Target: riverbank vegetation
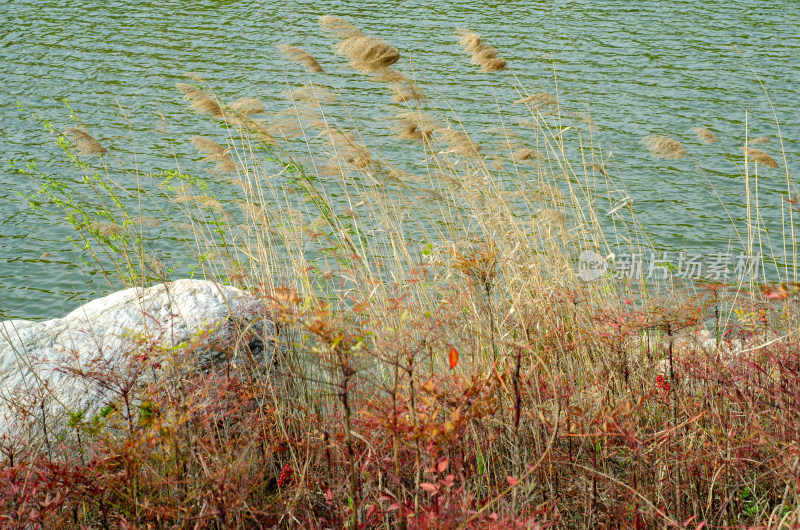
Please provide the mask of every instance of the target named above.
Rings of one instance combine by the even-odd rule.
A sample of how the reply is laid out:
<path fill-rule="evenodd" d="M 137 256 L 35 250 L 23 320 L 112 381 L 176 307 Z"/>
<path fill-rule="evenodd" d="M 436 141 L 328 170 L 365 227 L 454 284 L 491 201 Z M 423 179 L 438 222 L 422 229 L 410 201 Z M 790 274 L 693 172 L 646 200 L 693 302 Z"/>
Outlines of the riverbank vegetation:
<path fill-rule="evenodd" d="M 176 85 L 191 110 L 209 117 L 208 133 L 187 138 L 209 166 L 210 178 L 175 170 L 148 172 L 123 164 L 79 122 L 55 133 L 80 175 L 73 183 L 45 176 L 33 165 L 18 170 L 43 183 L 32 205 L 68 216 L 88 268 L 104 269 L 112 286 L 152 284 L 188 272 L 249 290 L 263 302 L 263 316 L 278 324 L 269 366 L 257 366 L 241 353 L 211 371 L 192 368 L 193 345 L 167 350 L 147 342 L 129 355 L 130 371 L 86 371 L 87 381 L 118 393 L 119 400 L 74 413 L 68 425 L 50 427 L 43 440 L 0 439 L 0 527 L 62 527 L 577 528 L 787 528 L 800 525 L 800 382 L 796 266 L 778 263 L 759 237 L 760 207 L 785 209 L 785 247 L 794 255 L 796 201 L 786 160 L 750 146 L 722 154 L 741 179 L 749 211 L 734 247 L 745 256 L 764 255 L 755 268 L 696 280 L 682 273 L 685 262 L 637 272 L 621 258 L 655 253 L 609 154 L 595 144 L 591 116 L 570 109 L 555 90 L 527 89 L 494 45 L 469 29 L 453 36 L 478 74 L 513 88 L 515 96 L 507 102 L 487 93 L 487 105 L 497 108 L 497 126 L 473 130 L 394 46 L 336 17 L 321 17 L 336 54 L 386 99 L 369 122 L 354 117 L 353 93 L 340 87 L 326 63 L 290 43 L 281 48 L 304 83 L 287 83 L 282 108 L 270 109 L 253 96 L 230 101 L 194 72 Z M 656 164 L 717 146 L 717 135 L 698 124 L 694 145 L 656 134 L 643 139 Z M 169 229 L 194 263 L 166 264 L 152 245 Z M 757 198 L 759 174 L 785 177 L 787 195 Z M 780 284 L 766 285 L 763 270 L 774 268 Z M 589 256 L 600 272 L 579 269 Z M 16 421 L 38 422 L 32 402 L 29 415 Z M 164 211 L 161 219 L 142 212 Z"/>

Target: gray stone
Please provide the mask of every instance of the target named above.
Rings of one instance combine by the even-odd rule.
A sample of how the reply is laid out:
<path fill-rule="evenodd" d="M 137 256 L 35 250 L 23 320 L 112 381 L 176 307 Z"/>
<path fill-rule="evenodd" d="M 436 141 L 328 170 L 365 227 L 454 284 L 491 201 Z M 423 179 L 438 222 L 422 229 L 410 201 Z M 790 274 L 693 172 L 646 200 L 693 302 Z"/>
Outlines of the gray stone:
<path fill-rule="evenodd" d="M 194 348 L 199 367 L 216 365 L 238 354 L 246 353 L 248 358 L 266 367 L 271 357 L 273 325 L 264 319 L 263 308 L 256 299 L 244 291 L 209 281 L 184 279 L 147 288 L 130 288 L 90 302 L 61 318 L 42 322 L 12 320 L 0 322 L 0 445 L 41 439 L 45 429 L 49 431 L 44 440 L 65 428 L 72 412 L 92 413 L 118 398 L 118 391 L 103 384 L 99 373 L 118 370 L 121 376 L 135 364 L 141 372 L 132 375 L 143 383 L 166 372 L 158 363 L 131 363 L 131 356 L 142 356 L 184 343 L 204 330 L 209 330 Z"/>

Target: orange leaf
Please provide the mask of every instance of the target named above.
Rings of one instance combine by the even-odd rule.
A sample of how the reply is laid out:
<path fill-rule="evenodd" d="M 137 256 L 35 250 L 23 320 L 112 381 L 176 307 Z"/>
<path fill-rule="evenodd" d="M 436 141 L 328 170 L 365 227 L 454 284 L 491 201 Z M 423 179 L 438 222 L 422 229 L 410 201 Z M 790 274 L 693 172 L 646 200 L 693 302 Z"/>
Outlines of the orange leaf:
<path fill-rule="evenodd" d="M 440 473 L 445 471 L 447 468 L 449 461 L 449 459 L 445 459 L 439 463 L 437 467 L 437 468 Z"/>
<path fill-rule="evenodd" d="M 506 481 L 507 479 L 508 484 L 513 487 L 514 486 L 518 483 L 518 480 L 515 478 L 511 476 L 507 476 Z"/>
<path fill-rule="evenodd" d="M 451 369 L 453 369 L 457 366 L 459 359 L 459 354 L 457 350 L 454 346 L 451 346 L 449 352 L 449 365 Z"/>
<path fill-rule="evenodd" d="M 421 483 L 420 486 L 423 490 L 430 492 L 434 492 L 438 491 L 438 487 L 435 485 L 431 483 Z"/>

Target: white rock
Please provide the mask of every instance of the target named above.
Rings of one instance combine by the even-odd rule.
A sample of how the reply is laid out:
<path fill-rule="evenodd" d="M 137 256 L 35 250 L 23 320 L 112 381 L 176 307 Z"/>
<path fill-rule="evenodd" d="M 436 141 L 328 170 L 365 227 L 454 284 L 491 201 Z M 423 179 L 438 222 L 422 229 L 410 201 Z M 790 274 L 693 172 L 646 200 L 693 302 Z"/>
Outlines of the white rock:
<path fill-rule="evenodd" d="M 0 322 L 0 443 L 11 443 L 11 437 L 32 439 L 27 430 L 34 429 L 40 438 L 43 425 L 47 424 L 51 433 L 65 427 L 70 412 L 98 410 L 114 398 L 112 391 L 74 373 L 73 369 L 100 366 L 124 369 L 126 358 L 146 339 L 149 345 L 172 346 L 182 343 L 202 329 L 229 322 L 226 318 L 249 312 L 251 320 L 258 305 L 255 299 L 242 290 L 208 281 L 184 279 L 144 289 L 130 288 L 90 302 L 71 312 L 66 317 L 42 322 L 12 320 Z"/>

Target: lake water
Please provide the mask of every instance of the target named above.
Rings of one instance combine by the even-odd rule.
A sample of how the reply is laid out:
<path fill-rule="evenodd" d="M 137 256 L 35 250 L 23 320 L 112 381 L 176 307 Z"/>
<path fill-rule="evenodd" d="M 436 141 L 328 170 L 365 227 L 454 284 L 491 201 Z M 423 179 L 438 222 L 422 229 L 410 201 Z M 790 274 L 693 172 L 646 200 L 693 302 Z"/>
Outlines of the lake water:
<path fill-rule="evenodd" d="M 158 129 L 158 114 L 162 112 L 175 138 L 204 133 L 208 119 L 189 114 L 173 86 L 185 71 L 199 72 L 228 100 L 250 95 L 275 105 L 287 82 L 302 85 L 297 66 L 287 62 L 274 48 L 279 43 L 299 45 L 315 55 L 325 67 L 356 89 L 366 83 L 330 52 L 330 40 L 315 23 L 321 14 L 344 16 L 368 34 L 381 36 L 396 46 L 454 105 L 465 110 L 475 127 L 497 123 L 497 113 L 486 94 L 509 92 L 502 76 L 482 74 L 465 59 L 454 35 L 455 28 L 472 28 L 498 48 L 516 74 L 530 87 L 553 91 L 553 66 L 557 70 L 559 95 L 574 110 L 588 109 L 598 127 L 594 140 L 613 154 L 639 219 L 659 248 L 725 252 L 732 236 L 731 223 L 719 200 L 736 220 L 744 216 L 744 184 L 730 155 L 741 165 L 743 138 L 767 136 L 771 142 L 757 146 L 776 158 L 782 169 L 759 170 L 759 194 L 767 231 L 763 234 L 782 255 L 781 205 L 787 194 L 786 164 L 781 153 L 781 138 L 790 174 L 796 173 L 800 146 L 800 4 L 795 0 L 755 0 L 690 2 L 581 0 L 512 2 L 396 2 L 374 8 L 363 2 L 295 1 L 291 2 L 138 0 L 81 1 L 5 0 L 0 7 L 0 290 L 0 317 L 42 318 L 60 316 L 85 300 L 108 292 L 109 288 L 82 272 L 67 241 L 72 229 L 62 220 L 33 215 L 20 195 L 32 192 L 35 185 L 7 167 L 32 160 L 53 175 L 71 170 L 46 132 L 35 121 L 23 119 L 16 104 L 49 118 L 59 129 L 70 122 L 61 99 L 68 98 L 77 114 L 105 144 L 130 134 L 117 106 L 129 112 L 133 131 L 143 133 Z M 678 160 L 656 160 L 637 142 L 649 134 L 665 134 L 682 141 L 692 155 Z M 154 141 L 136 145 L 141 165 L 156 169 L 173 147 L 153 132 Z M 706 126 L 720 137 L 720 143 L 705 147 L 689 129 Z M 176 151 L 184 167 L 195 168 L 198 155 L 187 145 L 179 144 Z M 748 62 L 766 86 L 782 128 L 780 137 L 768 102 Z M 364 109 L 379 108 L 386 96 L 366 96 L 357 99 Z"/>

